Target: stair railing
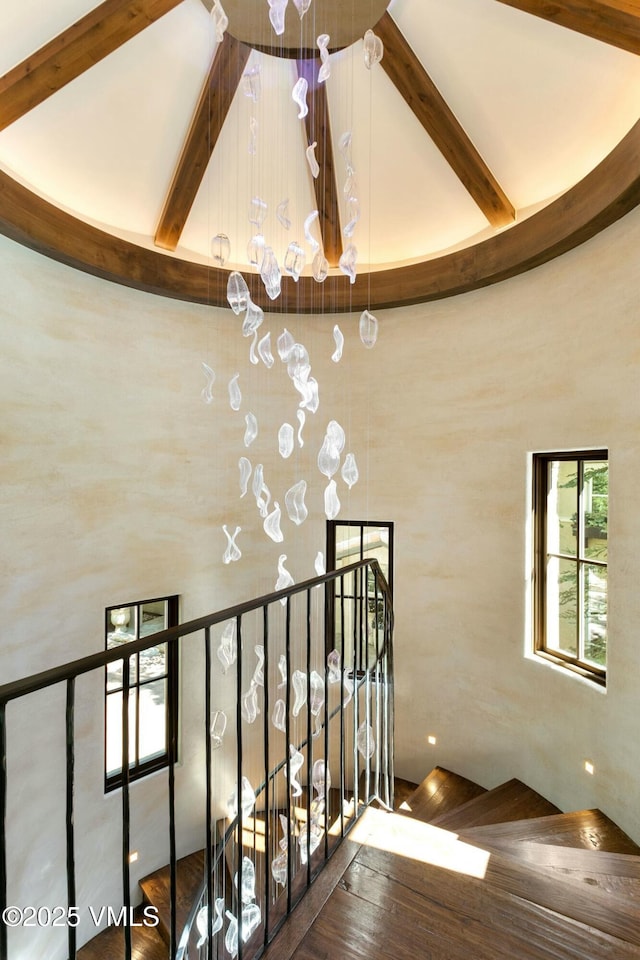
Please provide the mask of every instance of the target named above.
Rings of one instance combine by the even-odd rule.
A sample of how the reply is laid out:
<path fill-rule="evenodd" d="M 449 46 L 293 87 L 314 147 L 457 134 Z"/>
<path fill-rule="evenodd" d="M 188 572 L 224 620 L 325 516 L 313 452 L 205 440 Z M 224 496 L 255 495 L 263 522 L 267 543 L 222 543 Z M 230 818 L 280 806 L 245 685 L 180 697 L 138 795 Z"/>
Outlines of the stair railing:
<path fill-rule="evenodd" d="M 230 956 L 245 960 L 259 956 L 371 801 L 393 806 L 393 610 L 390 592 L 377 561 L 370 559 L 129 643 L 124 660 L 122 648 L 110 649 L 0 687 L 0 917 L 4 917 L 11 880 L 7 872 L 7 704 L 49 687 L 66 686 L 64 718 L 66 782 L 65 808 L 67 910 L 76 910 L 75 779 L 75 679 L 120 660 L 123 668 L 122 739 L 122 884 L 124 909 L 131 911 L 130 855 L 131 799 L 129 779 L 129 656 L 160 644 L 202 643 L 204 650 L 204 821 L 205 843 L 203 884 L 182 930 L 178 929 L 176 787 L 177 723 L 169 710 L 168 824 L 170 859 L 170 912 L 169 955 L 172 960 L 202 960 Z M 213 709 L 219 685 L 215 675 L 213 630 L 225 624 L 217 656 L 235 671 L 234 739 L 227 736 L 220 751 L 223 711 Z M 235 787 L 223 813 L 214 789 L 216 766 L 228 767 L 234 765 Z M 7 925 L 0 921 L 0 960 L 11 960 Z M 78 951 L 75 925 L 68 925 L 68 959 L 75 960 Z M 132 930 L 123 926 L 125 960 L 132 960 Z M 253 640 L 257 663 L 252 672 L 250 647 Z"/>

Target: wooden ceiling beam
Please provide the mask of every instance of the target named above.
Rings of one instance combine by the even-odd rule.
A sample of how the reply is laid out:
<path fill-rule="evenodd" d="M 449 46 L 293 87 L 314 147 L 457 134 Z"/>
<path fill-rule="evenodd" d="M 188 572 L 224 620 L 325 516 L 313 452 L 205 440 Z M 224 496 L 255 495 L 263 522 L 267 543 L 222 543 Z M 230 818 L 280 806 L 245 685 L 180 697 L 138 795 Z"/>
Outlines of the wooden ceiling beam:
<path fill-rule="evenodd" d="M 636 0 L 555 0 L 551 3 L 546 0 L 497 0 L 504 4 L 583 34 L 599 41 L 604 42 L 635 54 L 640 54 L 640 3 Z"/>
<path fill-rule="evenodd" d="M 252 49 L 227 33 L 217 48 L 194 114 L 162 212 L 155 236 L 155 245 L 168 250 L 175 250 L 211 157 Z"/>
<path fill-rule="evenodd" d="M 158 19 L 178 5 L 182 0 L 106 0 L 93 10 L 0 78 L 0 130 L 4 129 Z"/>
<path fill-rule="evenodd" d="M 315 151 L 320 169 L 318 177 L 313 179 L 313 183 L 319 217 L 319 222 L 325 256 L 331 266 L 337 266 L 343 251 L 341 235 L 337 185 L 332 143 L 329 110 L 325 83 L 317 83 L 317 77 L 320 64 L 318 60 L 297 60 L 298 76 L 306 79 L 308 83 L 308 99 L 309 111 L 305 119 L 307 142 L 305 148 L 315 142 L 317 146 Z"/>
<path fill-rule="evenodd" d="M 381 65 L 461 182 L 492 225 L 498 227 L 512 223 L 515 218 L 515 209 L 447 104 L 390 15 L 386 12 L 374 28 L 384 45 L 384 55 Z"/>

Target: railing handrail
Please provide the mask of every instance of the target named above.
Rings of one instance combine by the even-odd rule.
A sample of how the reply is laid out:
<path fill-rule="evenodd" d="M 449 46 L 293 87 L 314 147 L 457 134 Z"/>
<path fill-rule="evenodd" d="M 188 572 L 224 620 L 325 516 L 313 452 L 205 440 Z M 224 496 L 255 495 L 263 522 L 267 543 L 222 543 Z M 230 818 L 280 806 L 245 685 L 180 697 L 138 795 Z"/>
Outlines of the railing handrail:
<path fill-rule="evenodd" d="M 388 610 L 393 611 L 390 590 L 376 558 L 365 558 L 351 564 L 254 599 L 240 603 L 217 612 L 163 630 L 144 638 L 126 642 L 126 648 L 129 656 L 164 643 L 172 643 L 183 637 L 245 614 L 341 577 L 365 566 L 369 566 L 376 574 L 376 579 L 388 602 Z M 82 675 L 116 661 L 123 660 L 123 645 L 85 656 L 58 666 L 0 686 L 0 707 L 10 701 Z"/>

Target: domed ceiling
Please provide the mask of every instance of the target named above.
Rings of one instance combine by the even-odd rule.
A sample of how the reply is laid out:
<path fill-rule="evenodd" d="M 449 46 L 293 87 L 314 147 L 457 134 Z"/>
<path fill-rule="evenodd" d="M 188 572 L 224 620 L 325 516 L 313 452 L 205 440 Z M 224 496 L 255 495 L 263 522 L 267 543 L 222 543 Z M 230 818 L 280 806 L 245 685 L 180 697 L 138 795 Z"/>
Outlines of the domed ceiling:
<path fill-rule="evenodd" d="M 215 34 L 220 7 L 211 0 L 64 0 L 46 5 L 30 0 L 3 0 L 3 39 L 0 62 L 0 231 L 46 254 L 95 274 L 171 297 L 225 305 L 228 271 L 241 270 L 257 304 L 291 312 L 340 311 L 423 301 L 468 290 L 517 274 L 583 242 L 640 201 L 640 3 L 580 0 L 312 0 L 303 17 L 289 0 L 283 34 L 273 31 L 268 0 L 222 0 L 230 24 L 220 42 Z M 281 297 L 271 302 L 246 249 L 253 235 L 262 234 L 284 272 Z M 298 243 L 307 262 L 297 283 L 283 269 L 290 243 Z M 384 45 L 382 61 L 365 66 L 363 35 L 370 28 Z M 319 83 L 319 35 L 328 34 L 330 77 Z M 311 275 L 316 241 L 330 265 L 324 284 Z M 338 264 L 350 243 L 357 251 L 355 283 Z M 224 265 L 212 257 L 211 239 L 218 235 L 230 238 Z M 291 96 L 300 77 L 308 81 L 307 116 Z M 266 215 L 262 224 L 255 212 L 258 198 Z"/>

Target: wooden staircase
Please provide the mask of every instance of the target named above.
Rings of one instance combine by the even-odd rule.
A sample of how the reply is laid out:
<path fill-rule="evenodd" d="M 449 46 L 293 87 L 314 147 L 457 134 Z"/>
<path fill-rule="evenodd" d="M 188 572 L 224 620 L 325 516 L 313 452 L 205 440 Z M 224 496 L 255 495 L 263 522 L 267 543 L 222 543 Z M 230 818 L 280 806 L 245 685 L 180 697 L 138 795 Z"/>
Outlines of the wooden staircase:
<path fill-rule="evenodd" d="M 598 809 L 564 813 L 519 780 L 511 780 L 491 790 L 437 766 L 420 785 L 396 781 L 396 813 L 369 809 L 265 952 L 265 960 L 315 960 L 326 957 L 342 960 L 526 960 L 640 960 L 640 848 Z M 146 903 L 156 907 L 161 921 L 156 931 L 142 928 L 134 942 L 134 960 L 168 960 L 168 886 L 166 869 L 141 882 Z M 122 930 L 109 929 L 78 951 L 79 960 L 117 960 L 123 956 Z M 180 862 L 178 899 L 181 912 L 187 910 L 202 875 L 202 852 Z"/>

